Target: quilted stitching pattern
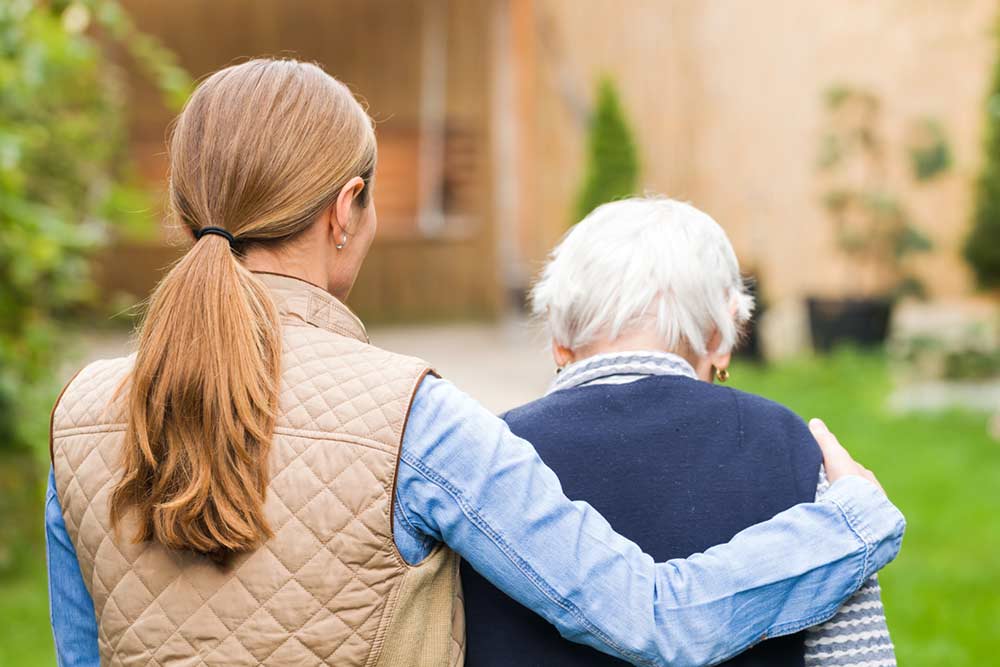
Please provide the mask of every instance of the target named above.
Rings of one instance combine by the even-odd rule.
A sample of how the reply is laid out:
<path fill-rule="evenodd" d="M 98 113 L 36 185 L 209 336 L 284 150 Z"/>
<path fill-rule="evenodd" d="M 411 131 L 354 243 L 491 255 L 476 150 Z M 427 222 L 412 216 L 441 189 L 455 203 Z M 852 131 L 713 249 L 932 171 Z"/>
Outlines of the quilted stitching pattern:
<path fill-rule="evenodd" d="M 393 355 L 365 344 L 360 323 L 338 316 L 345 308 L 336 302 L 317 309 L 313 293 L 298 302 L 326 318 L 312 326 L 310 312 L 289 311 L 295 295 L 277 300 L 285 318 L 281 413 L 270 457 L 271 480 L 265 508 L 275 536 L 259 550 L 239 557 L 224 570 L 191 554 L 170 551 L 151 543 L 133 544 L 128 538 L 135 530 L 127 522 L 118 540 L 108 520 L 108 501 L 116 480 L 124 427 L 118 406 L 109 399 L 126 378 L 133 362 L 132 357 L 94 362 L 71 383 L 57 409 L 54 422 L 54 461 L 61 504 L 99 620 L 99 640 L 103 664 L 362 665 L 373 660 L 386 603 L 408 569 L 395 555 L 390 526 L 390 503 L 398 449 L 412 391 L 427 367 L 421 361 Z M 449 622 L 453 630 L 451 664 L 463 664 L 464 624 L 459 604 Z M 443 549 L 440 558 L 454 557 Z M 355 339 L 333 333 L 349 332 Z"/>

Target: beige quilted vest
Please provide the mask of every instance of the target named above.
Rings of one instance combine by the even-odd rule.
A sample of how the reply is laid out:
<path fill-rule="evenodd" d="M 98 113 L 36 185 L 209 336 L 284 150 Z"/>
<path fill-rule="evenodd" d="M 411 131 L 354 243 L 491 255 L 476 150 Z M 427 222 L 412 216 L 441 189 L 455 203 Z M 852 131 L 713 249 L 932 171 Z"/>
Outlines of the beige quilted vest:
<path fill-rule="evenodd" d="M 108 498 L 116 481 L 124 424 L 111 396 L 132 368 L 133 357 L 93 362 L 65 388 L 53 414 L 52 452 L 61 506 L 99 622 L 99 645 L 103 665 L 333 665 L 344 666 L 461 665 L 464 660 L 464 621 L 456 555 L 443 545 L 417 566 L 408 566 L 396 550 L 392 534 L 392 499 L 402 434 L 414 390 L 429 369 L 424 362 L 371 347 L 363 326 L 347 308 L 323 290 L 293 278 L 260 273 L 271 290 L 282 318 L 284 344 L 280 414 L 270 457 L 271 480 L 265 508 L 275 536 L 262 547 L 222 569 L 194 554 L 169 551 L 154 543 L 132 544 L 133 525 L 124 524 L 120 540 L 109 528 Z"/>

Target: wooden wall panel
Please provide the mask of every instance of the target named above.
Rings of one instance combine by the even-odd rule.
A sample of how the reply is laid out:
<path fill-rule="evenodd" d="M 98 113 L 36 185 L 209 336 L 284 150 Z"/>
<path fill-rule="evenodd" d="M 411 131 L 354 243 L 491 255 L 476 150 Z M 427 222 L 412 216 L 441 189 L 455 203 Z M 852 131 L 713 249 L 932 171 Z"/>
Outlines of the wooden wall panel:
<path fill-rule="evenodd" d="M 351 301 L 356 310 L 375 320 L 493 314 L 500 308 L 494 241 L 489 132 L 491 0 L 443 0 L 447 10 L 447 161 L 444 177 L 445 200 L 462 223 L 443 230 L 441 239 L 422 238 L 416 226 L 421 65 L 423 3 L 413 0 L 256 0 L 122 0 L 140 28 L 160 37 L 198 79 L 221 67 L 256 56 L 288 56 L 317 62 L 361 94 L 377 124 L 382 159 L 375 192 L 381 220 L 380 233 Z M 155 187 L 166 182 L 165 138 L 173 114 L 164 108 L 156 90 L 119 54 L 130 84 L 130 124 L 133 152 L 141 174 Z M 166 228 L 157 243 L 111 251 L 116 260 L 102 269 L 102 283 L 107 291 L 125 291 L 144 297 L 164 268 L 184 249 L 184 238 Z"/>

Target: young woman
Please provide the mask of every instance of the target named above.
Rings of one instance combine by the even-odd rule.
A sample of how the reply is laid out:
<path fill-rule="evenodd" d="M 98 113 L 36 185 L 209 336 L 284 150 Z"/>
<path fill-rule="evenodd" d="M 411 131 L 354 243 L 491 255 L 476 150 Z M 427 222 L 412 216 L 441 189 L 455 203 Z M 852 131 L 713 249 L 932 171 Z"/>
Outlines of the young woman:
<path fill-rule="evenodd" d="M 564 636 L 637 664 L 706 664 L 726 658 L 765 636 L 790 633 L 833 614 L 840 603 L 897 554 L 905 522 L 871 477 L 824 431 L 833 487 L 821 501 L 797 506 L 696 557 L 659 564 L 610 527 L 588 504 L 570 502 L 531 445 L 419 361 L 370 346 L 362 323 L 343 305 L 375 234 L 375 139 L 371 121 L 346 88 L 314 65 L 285 60 L 255 60 L 219 71 L 200 85 L 176 123 L 170 145 L 170 200 L 175 218 L 191 232 L 194 244 L 153 293 L 135 355 L 91 363 L 68 384 L 53 413 L 53 471 L 46 511 L 53 628 L 61 664 L 458 665 L 464 660 L 464 620 L 458 576 L 459 555 L 505 592 L 555 625 Z M 749 619 L 739 612 L 749 603 L 759 612 Z"/>
<path fill-rule="evenodd" d="M 753 309 L 733 249 L 720 225 L 691 205 L 660 197 L 626 199 L 600 206 L 570 231 L 555 250 L 532 294 L 535 315 L 546 324 L 559 373 L 546 396 L 503 415 L 513 432 L 533 443 L 544 462 L 557 473 L 568 496 L 590 502 L 623 533 L 658 560 L 688 556 L 727 540 L 740 531 L 800 502 L 811 501 L 827 487 L 820 471 L 821 456 L 806 425 L 788 409 L 760 397 L 712 384 L 728 378 L 731 353 Z M 465 566 L 463 576 L 468 626 L 467 656 L 470 667 L 518 664 L 550 667 L 623 664 L 618 660 L 566 641 Z M 765 641 L 726 664 L 745 666 L 891 667 L 895 660 L 876 581 L 872 579 L 827 623 L 802 633 Z"/>

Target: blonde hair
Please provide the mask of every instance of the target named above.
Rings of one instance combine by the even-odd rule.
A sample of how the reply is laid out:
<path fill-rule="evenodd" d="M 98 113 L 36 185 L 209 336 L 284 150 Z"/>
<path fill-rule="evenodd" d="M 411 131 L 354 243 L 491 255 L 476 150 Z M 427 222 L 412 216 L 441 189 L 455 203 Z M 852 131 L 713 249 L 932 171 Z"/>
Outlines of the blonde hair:
<path fill-rule="evenodd" d="M 133 509 L 139 522 L 135 541 L 154 540 L 169 548 L 193 550 L 221 561 L 233 553 L 251 550 L 272 535 L 263 510 L 269 478 L 268 455 L 276 419 L 281 349 L 278 315 L 265 286 L 240 263 L 239 254 L 254 244 L 281 244 L 303 231 L 334 201 L 350 177 L 361 176 L 365 181 L 361 205 L 367 205 L 377 149 L 371 120 L 347 87 L 314 65 L 290 60 L 258 59 L 217 71 L 197 88 L 177 120 L 170 142 L 169 198 L 172 217 L 195 234 L 204 227 L 222 227 L 234 237 L 232 244 L 220 235 L 203 235 L 155 288 L 140 332 L 138 350 L 125 404 L 127 415 L 122 477 L 111 496 L 111 519 L 115 527 Z"/>
<path fill-rule="evenodd" d="M 568 232 L 554 250 L 531 294 L 534 314 L 544 322 L 554 342 L 575 350 L 602 340 L 613 341 L 621 335 L 652 326 L 668 350 L 706 355 L 707 341 L 714 329 L 720 336 L 719 352 L 729 352 L 737 343 L 743 326 L 748 322 L 754 304 L 741 277 L 736 255 L 723 229 L 712 218 L 691 205 L 663 197 L 650 196 L 621 200 L 599 206 Z"/>

